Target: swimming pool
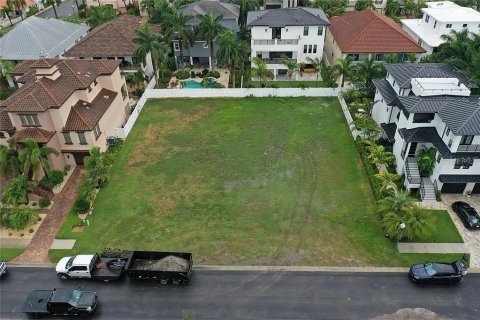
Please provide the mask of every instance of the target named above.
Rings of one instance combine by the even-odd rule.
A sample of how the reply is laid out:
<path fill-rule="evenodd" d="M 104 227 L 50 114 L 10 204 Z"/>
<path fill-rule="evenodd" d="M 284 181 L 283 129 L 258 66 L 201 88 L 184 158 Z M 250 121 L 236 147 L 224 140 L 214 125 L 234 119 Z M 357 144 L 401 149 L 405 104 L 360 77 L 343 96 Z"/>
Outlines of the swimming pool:
<path fill-rule="evenodd" d="M 195 89 L 199 89 L 204 88 L 201 83 L 191 79 L 190 79 L 183 82 L 183 86 L 184 88 Z M 206 88 L 211 88 L 214 86 L 215 82 L 211 81 L 210 80 L 206 86 Z"/>

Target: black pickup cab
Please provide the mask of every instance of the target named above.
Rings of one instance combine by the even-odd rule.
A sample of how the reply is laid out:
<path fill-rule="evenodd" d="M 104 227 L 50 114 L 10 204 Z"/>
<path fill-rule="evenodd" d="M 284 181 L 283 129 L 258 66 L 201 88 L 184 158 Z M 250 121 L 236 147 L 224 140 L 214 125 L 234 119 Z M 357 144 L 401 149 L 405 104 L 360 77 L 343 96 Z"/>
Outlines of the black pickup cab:
<path fill-rule="evenodd" d="M 39 318 L 46 315 L 88 315 L 94 312 L 98 304 L 98 298 L 95 292 L 81 289 L 63 289 L 43 290 L 36 290 L 30 293 L 25 302 L 22 308 L 22 312 L 32 318 Z"/>

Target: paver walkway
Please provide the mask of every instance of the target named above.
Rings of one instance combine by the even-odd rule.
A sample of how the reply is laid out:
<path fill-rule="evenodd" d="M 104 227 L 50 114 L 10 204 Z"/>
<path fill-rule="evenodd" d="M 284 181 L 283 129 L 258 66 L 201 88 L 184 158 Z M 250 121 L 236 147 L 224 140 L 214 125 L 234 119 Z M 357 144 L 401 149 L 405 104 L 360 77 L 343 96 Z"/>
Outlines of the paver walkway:
<path fill-rule="evenodd" d="M 39 263 L 50 262 L 48 255 L 48 252 L 57 234 L 73 204 L 77 194 L 78 188 L 83 176 L 82 167 L 77 166 L 75 170 L 64 188 L 62 193 L 55 195 L 52 208 L 43 212 L 47 214 L 43 222 L 37 231 L 29 245 L 24 252 L 13 260 L 13 262 L 30 263 Z"/>
<path fill-rule="evenodd" d="M 468 253 L 469 251 L 467 247 L 464 243 L 398 243 L 397 247 L 400 253 Z"/>

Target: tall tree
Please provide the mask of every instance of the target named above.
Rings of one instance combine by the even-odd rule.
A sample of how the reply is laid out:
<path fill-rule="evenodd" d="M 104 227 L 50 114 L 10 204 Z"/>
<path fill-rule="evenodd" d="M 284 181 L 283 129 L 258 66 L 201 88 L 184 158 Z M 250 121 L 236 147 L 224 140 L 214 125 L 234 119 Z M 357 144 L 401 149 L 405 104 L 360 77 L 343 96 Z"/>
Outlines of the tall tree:
<path fill-rule="evenodd" d="M 400 5 L 398 1 L 396 0 L 387 0 L 387 2 L 385 8 L 385 14 L 390 17 L 397 16 L 400 10 Z"/>
<path fill-rule="evenodd" d="M 85 157 L 84 161 L 85 167 L 87 171 L 87 178 L 93 186 L 98 188 L 108 180 L 107 173 L 107 169 L 104 163 L 104 159 L 99 147 L 94 147 L 90 149 L 90 156 Z"/>
<path fill-rule="evenodd" d="M 237 5 L 239 5 L 240 9 L 238 21 L 238 23 L 241 29 L 246 29 L 247 27 L 247 16 L 249 11 L 254 11 L 259 9 L 259 2 L 256 0 L 233 0 L 232 2 Z"/>
<path fill-rule="evenodd" d="M 194 16 L 183 14 L 180 10 L 174 9 L 171 13 L 167 14 L 165 18 L 165 22 L 166 26 L 172 30 L 173 34 L 173 39 L 178 41 L 179 45 L 180 60 L 180 64 L 181 70 L 184 70 L 184 64 L 185 66 L 184 57 L 184 48 L 188 48 L 189 46 L 193 45 L 194 40 L 194 36 L 191 27 L 187 26 L 187 22 L 191 20 Z"/>
<path fill-rule="evenodd" d="M 348 5 L 348 0 L 317 0 L 313 1 L 313 0 L 309 2 L 309 6 L 312 7 L 317 8 L 321 8 L 325 13 L 328 17 L 337 16 L 343 15 L 346 11 L 346 9 Z"/>
<path fill-rule="evenodd" d="M 362 62 L 357 65 L 358 74 L 364 82 L 367 92 L 367 96 L 374 96 L 375 88 L 371 80 L 381 77 L 384 70 L 381 64 L 377 63 L 372 55 L 370 58 L 365 58 Z"/>
<path fill-rule="evenodd" d="M 224 64 L 229 68 L 232 78 L 232 82 L 233 88 L 235 88 L 236 74 L 237 69 L 242 69 L 245 61 L 247 60 L 250 49 L 249 45 L 243 41 L 239 41 L 236 36 L 233 32 L 228 30 L 222 33 L 218 38 L 219 48 L 217 52 L 217 61 Z"/>
<path fill-rule="evenodd" d="M 3 193 L 3 201 L 8 204 L 13 206 L 17 206 L 23 203 L 28 203 L 27 194 L 32 191 L 35 185 L 34 183 L 30 181 L 24 176 L 18 176 L 10 181 L 10 182 L 6 187 Z"/>
<path fill-rule="evenodd" d="M 31 176 L 35 181 L 39 180 L 41 172 L 48 176 L 51 170 L 51 166 L 47 156 L 53 154 L 58 156 L 59 152 L 53 148 L 49 147 L 40 147 L 37 142 L 31 139 L 26 139 L 24 142 L 24 146 L 19 153 L 19 159 L 21 166 L 21 170 L 24 176 L 28 178 Z"/>
<path fill-rule="evenodd" d="M 210 51 L 211 67 L 212 71 L 215 71 L 215 54 L 214 45 L 216 40 L 219 35 L 223 32 L 224 28 L 221 24 L 223 17 L 222 15 L 214 16 L 213 12 L 209 12 L 208 14 L 199 16 L 200 22 L 196 27 L 195 31 L 198 37 L 208 42 Z"/>
<path fill-rule="evenodd" d="M 14 68 L 14 64 L 10 61 L 3 60 L 0 56 L 0 80 L 5 80 L 3 81 L 7 82 L 10 87 L 14 87 L 15 85 L 12 78 L 11 73 L 12 69 Z"/>
<path fill-rule="evenodd" d="M 86 23 L 93 29 L 96 27 L 116 18 L 117 14 L 116 10 L 111 6 L 103 5 L 100 4 L 99 6 L 90 7 L 87 12 Z"/>
<path fill-rule="evenodd" d="M 254 77 L 259 77 L 261 83 L 266 87 L 267 83 L 267 78 L 273 78 L 273 72 L 270 70 L 268 68 L 264 61 L 261 58 L 257 57 L 252 57 L 251 75 Z"/>
<path fill-rule="evenodd" d="M 372 0 L 357 0 L 357 2 L 355 4 L 355 10 L 359 11 L 367 9 L 375 9 L 374 1 Z"/>
<path fill-rule="evenodd" d="M 163 27 L 167 27 L 165 25 L 166 16 L 171 13 L 171 12 L 174 8 L 175 7 L 171 6 L 168 0 L 153 0 L 153 6 L 151 5 L 150 0 L 146 2 L 148 2 L 148 6 L 147 11 L 148 12 L 150 17 L 149 22 L 152 23 L 159 24 Z M 172 30 L 168 30 L 169 32 Z"/>
<path fill-rule="evenodd" d="M 56 20 L 57 18 L 58 20 L 58 16 L 56 8 L 61 2 L 60 0 L 42 0 L 43 6 L 46 7 L 51 5 L 53 9 Z"/>
<path fill-rule="evenodd" d="M 402 213 L 406 210 L 413 207 L 415 204 L 415 199 L 412 198 L 407 190 L 395 190 L 395 192 L 389 196 L 386 197 L 378 201 L 377 212 L 382 216 L 390 212 L 397 213 Z"/>
<path fill-rule="evenodd" d="M 299 71 L 301 66 L 301 64 L 296 62 L 297 61 L 288 57 L 284 54 L 282 54 L 281 59 L 281 63 L 287 67 L 287 76 L 288 76 L 290 83 L 294 72 Z"/>
<path fill-rule="evenodd" d="M 8 146 L 0 145 L 0 175 L 8 178 L 17 176 L 20 172 L 20 163 L 18 157 L 18 148 L 16 143 L 13 139 L 9 142 Z"/>
<path fill-rule="evenodd" d="M 347 58 L 339 58 L 336 63 L 333 67 L 338 77 L 341 77 L 341 87 L 344 87 L 345 79 L 349 77 L 352 71 L 352 61 L 350 57 L 345 57 Z"/>
<path fill-rule="evenodd" d="M 373 164 L 378 165 L 387 165 L 391 163 L 395 158 L 395 157 L 392 152 L 386 150 L 384 146 L 380 145 L 372 144 L 366 148 L 369 152 L 369 154 L 368 158 L 372 161 Z"/>
<path fill-rule="evenodd" d="M 135 30 L 135 37 L 132 41 L 139 46 L 134 50 L 134 55 L 144 63 L 146 63 L 146 59 L 149 52 L 151 55 L 154 72 L 155 79 L 157 79 L 157 73 L 158 71 L 157 66 L 158 62 L 162 60 L 167 56 L 170 51 L 170 46 L 166 44 L 164 37 L 160 34 L 155 33 L 151 32 L 147 23 L 144 23 L 139 29 Z"/>
<path fill-rule="evenodd" d="M 24 19 L 23 14 L 24 9 L 25 11 L 26 5 L 26 1 L 24 0 L 7 0 L 10 4 L 15 10 L 15 11 L 20 12 L 20 15 L 22 20 Z"/>
<path fill-rule="evenodd" d="M 307 57 L 306 59 L 309 64 L 315 69 L 316 77 L 316 85 L 317 87 L 318 83 L 319 74 L 322 68 L 322 61 L 321 59 L 317 57 L 313 59 L 311 57 Z"/>
<path fill-rule="evenodd" d="M 0 13 L 8 18 L 9 21 L 11 26 L 13 25 L 13 23 L 11 19 L 11 15 L 14 11 L 12 7 L 10 2 L 7 2 L 5 6 L 1 8 L 1 9 Z"/>

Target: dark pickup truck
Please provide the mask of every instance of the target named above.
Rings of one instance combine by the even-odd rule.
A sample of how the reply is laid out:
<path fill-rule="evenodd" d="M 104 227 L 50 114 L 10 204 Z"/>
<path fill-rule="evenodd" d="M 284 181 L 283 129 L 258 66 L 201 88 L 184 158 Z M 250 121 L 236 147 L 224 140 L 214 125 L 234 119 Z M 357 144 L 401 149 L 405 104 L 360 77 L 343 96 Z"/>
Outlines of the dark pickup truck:
<path fill-rule="evenodd" d="M 94 291 L 91 291 L 79 289 L 59 289 L 47 290 L 36 290 L 30 293 L 25 302 L 22 308 L 22 312 L 32 318 L 40 318 L 47 315 L 88 315 L 94 312 L 98 304 L 98 297 Z"/>

